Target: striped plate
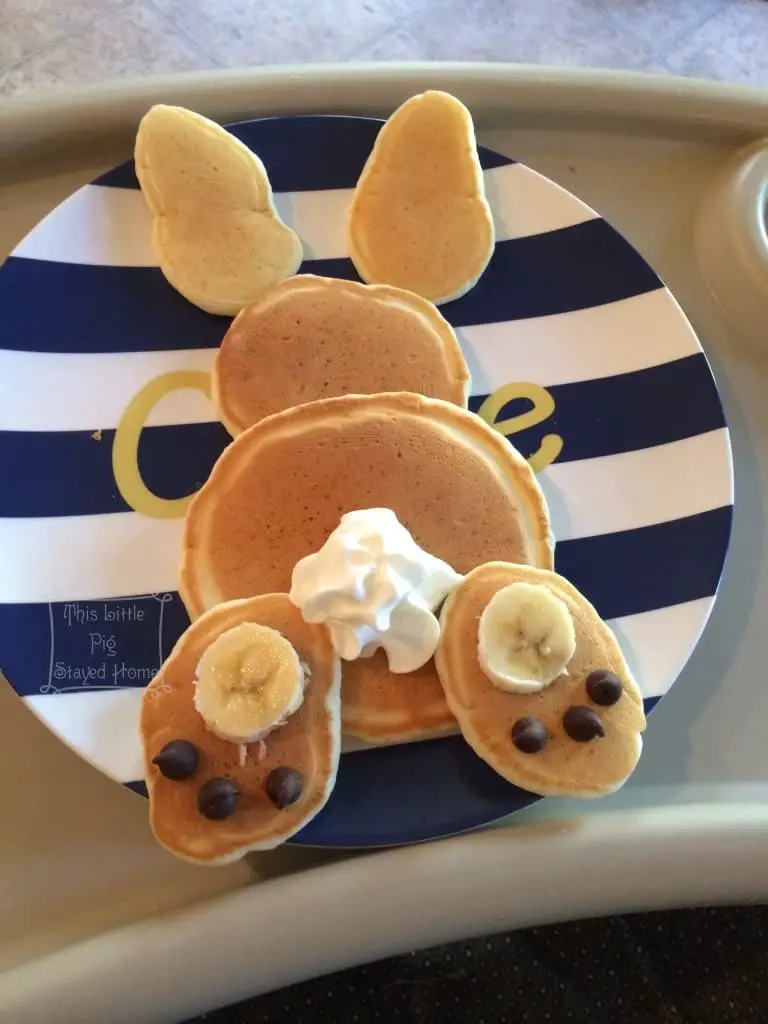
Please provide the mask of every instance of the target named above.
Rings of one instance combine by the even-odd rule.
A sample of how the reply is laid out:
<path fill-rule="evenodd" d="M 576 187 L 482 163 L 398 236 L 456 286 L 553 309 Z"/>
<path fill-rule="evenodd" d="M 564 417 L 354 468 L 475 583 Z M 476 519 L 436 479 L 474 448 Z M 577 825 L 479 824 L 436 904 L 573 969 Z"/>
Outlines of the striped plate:
<path fill-rule="evenodd" d="M 137 723 L 141 692 L 188 621 L 175 589 L 184 509 L 227 441 L 207 398 L 210 363 L 228 322 L 195 309 L 165 284 L 151 251 L 148 213 L 129 162 L 76 192 L 37 226 L 0 268 L 0 666 L 28 706 L 68 744 L 117 781 L 143 791 Z M 538 470 L 553 513 L 557 568 L 585 593 L 615 630 L 650 707 L 673 684 L 710 614 L 726 553 L 732 516 L 732 466 L 725 418 L 706 357 L 675 300 L 637 252 L 598 215 L 560 187 L 504 155 L 480 151 L 498 234 L 495 256 L 477 288 L 442 310 L 457 330 L 473 375 L 472 408 L 512 439 Z M 504 783 L 457 737 L 384 749 L 347 752 L 331 802 L 297 841 L 332 846 L 404 843 L 454 833 L 520 809 L 537 799 Z M 307 258 L 302 271 L 354 279 L 344 239 L 344 208 L 381 123 L 346 117 L 292 117 L 251 121 L 231 129 L 266 162 L 282 215 L 300 234 Z"/>

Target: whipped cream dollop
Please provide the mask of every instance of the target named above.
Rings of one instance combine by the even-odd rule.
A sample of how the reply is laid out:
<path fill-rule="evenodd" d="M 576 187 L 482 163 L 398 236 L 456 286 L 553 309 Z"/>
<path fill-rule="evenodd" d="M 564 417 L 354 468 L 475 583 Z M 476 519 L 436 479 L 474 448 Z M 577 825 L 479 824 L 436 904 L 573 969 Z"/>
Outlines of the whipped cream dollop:
<path fill-rule="evenodd" d="M 439 624 L 434 612 L 462 578 L 451 566 L 422 549 L 390 509 L 378 508 L 348 512 L 319 551 L 300 560 L 294 568 L 289 596 L 307 622 L 326 624 L 336 652 L 344 661 L 368 657 L 381 647 L 386 653 L 392 673 L 408 673 L 420 668 L 433 656 L 439 639 Z"/>

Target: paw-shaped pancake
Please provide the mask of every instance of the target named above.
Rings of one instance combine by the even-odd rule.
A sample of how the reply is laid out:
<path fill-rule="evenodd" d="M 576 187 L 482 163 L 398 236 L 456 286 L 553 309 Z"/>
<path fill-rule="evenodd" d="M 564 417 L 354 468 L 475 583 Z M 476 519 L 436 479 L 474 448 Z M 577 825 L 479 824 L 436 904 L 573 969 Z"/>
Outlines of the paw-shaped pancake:
<path fill-rule="evenodd" d="M 162 272 L 173 287 L 199 308 L 214 314 L 234 315 L 274 284 L 297 271 L 302 259 L 302 246 L 296 234 L 281 221 L 274 206 L 268 176 L 261 160 L 229 132 L 202 116 L 180 107 L 156 105 L 142 119 L 137 134 L 134 157 L 137 177 L 153 216 L 153 242 Z"/>
<path fill-rule="evenodd" d="M 324 627 L 307 624 L 285 594 L 269 595 L 222 604 L 201 617 L 184 633 L 144 694 L 140 721 L 152 828 L 159 842 L 177 856 L 200 863 L 221 864 L 236 860 L 250 850 L 272 849 L 296 833 L 323 808 L 334 786 L 340 753 L 340 664 Z M 253 724 L 253 711 L 248 708 L 247 675 L 261 685 L 275 665 L 263 660 L 263 647 L 247 662 L 248 652 L 231 648 L 214 666 L 210 664 L 214 646 L 236 637 L 238 630 L 255 628 L 262 627 L 288 651 L 302 675 L 303 698 L 297 708 L 295 700 L 273 724 L 261 744 L 253 734 L 245 736 L 249 743 L 233 743 L 233 730 L 243 737 Z M 277 699 L 274 686 L 266 693 L 262 685 L 253 702 L 262 722 L 266 701 Z M 229 681 L 225 674 L 233 663 L 241 674 Z M 220 698 L 209 689 L 223 686 Z M 205 691 L 195 678 L 205 680 Z"/>
<path fill-rule="evenodd" d="M 449 705 L 467 742 L 481 758 L 509 782 L 540 795 L 595 797 L 617 790 L 633 771 L 640 757 L 645 720 L 642 697 L 612 633 L 588 601 L 562 577 L 546 570 L 494 561 L 472 570 L 446 601 L 441 618 L 441 639 L 434 659 Z M 528 593 L 523 600 L 509 600 L 521 583 Z M 562 628 L 561 610 L 573 625 L 570 634 Z M 553 619 L 547 606 L 555 602 L 560 608 Z M 566 667 L 551 679 L 558 662 Z M 538 602 L 544 590 L 546 602 Z"/>
<path fill-rule="evenodd" d="M 352 260 L 361 277 L 369 283 L 384 283 L 408 289 L 438 304 L 460 297 L 475 285 L 488 264 L 494 249 L 494 225 L 486 198 L 471 116 L 462 102 L 445 92 L 429 91 L 413 97 L 396 110 L 381 129 L 357 185 L 348 216 L 348 242 Z"/>
<path fill-rule="evenodd" d="M 228 330 L 216 355 L 213 371 L 213 397 L 220 417 L 233 437 L 268 415 L 308 402 L 349 393 L 364 394 L 395 391 L 417 392 L 466 406 L 470 374 L 453 330 L 434 305 L 412 293 L 399 289 L 309 275 L 298 275 L 283 282 L 241 312 Z"/>

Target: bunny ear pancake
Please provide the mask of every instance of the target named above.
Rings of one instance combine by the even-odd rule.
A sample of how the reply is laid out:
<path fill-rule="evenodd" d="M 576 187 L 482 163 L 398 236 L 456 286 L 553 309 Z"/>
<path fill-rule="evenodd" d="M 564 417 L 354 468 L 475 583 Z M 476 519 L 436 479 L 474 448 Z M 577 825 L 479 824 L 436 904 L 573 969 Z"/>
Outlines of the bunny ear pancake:
<path fill-rule="evenodd" d="M 137 177 L 153 216 L 153 244 L 163 273 L 171 285 L 193 304 L 210 313 L 233 316 L 273 285 L 296 272 L 302 260 L 302 247 L 297 235 L 281 221 L 274 206 L 268 175 L 261 160 L 229 132 L 205 117 L 179 107 L 156 105 L 142 119 L 137 134 L 134 157 Z"/>
<path fill-rule="evenodd" d="M 382 128 L 358 182 L 348 215 L 348 241 L 351 258 L 361 277 L 368 283 L 382 283 L 408 289 L 439 305 L 462 296 L 476 284 L 492 256 L 495 240 L 493 220 L 486 198 L 471 114 L 459 100 L 445 92 L 429 91 L 411 98 L 395 111 Z"/>

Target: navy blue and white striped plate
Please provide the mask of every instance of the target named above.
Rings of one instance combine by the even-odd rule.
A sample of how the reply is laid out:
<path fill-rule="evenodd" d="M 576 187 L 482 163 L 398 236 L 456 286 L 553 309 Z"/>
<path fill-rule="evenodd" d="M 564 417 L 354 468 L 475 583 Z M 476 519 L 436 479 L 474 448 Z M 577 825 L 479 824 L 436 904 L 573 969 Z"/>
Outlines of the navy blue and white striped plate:
<path fill-rule="evenodd" d="M 141 692 L 188 621 L 175 589 L 185 499 L 201 485 L 228 439 L 207 398 L 210 365 L 229 321 L 200 312 L 167 286 L 151 252 L 149 215 L 129 162 L 75 193 L 37 226 L 0 268 L 0 662 L 13 687 L 44 722 L 80 754 L 124 785 L 144 789 L 137 724 Z M 552 509 L 557 568 L 585 593 L 616 632 L 650 707 L 668 690 L 691 653 L 712 608 L 728 545 L 732 511 L 732 467 L 727 427 L 710 367 L 689 324 L 670 293 L 638 253 L 598 215 L 563 189 L 506 156 L 480 151 L 499 238 L 491 264 L 475 290 L 442 309 L 457 330 L 474 378 L 471 406 L 533 459 Z M 520 809 L 537 799 L 502 782 L 458 737 L 345 754 L 329 806 L 297 837 L 299 842 L 336 846 L 404 843 L 455 833 Z M 270 174 L 281 215 L 300 234 L 307 259 L 301 270 L 354 279 L 343 236 L 345 208 L 381 123 L 370 119 L 292 116 L 234 125 L 233 132 L 260 154 Z"/>

